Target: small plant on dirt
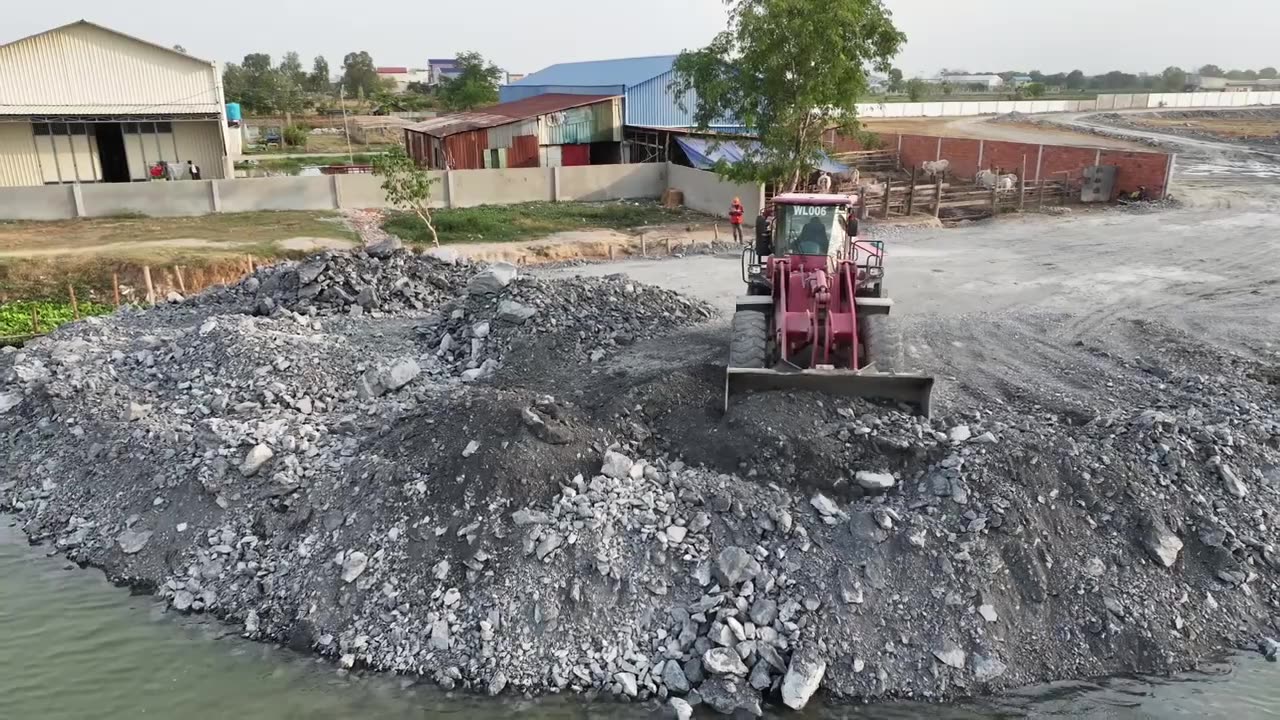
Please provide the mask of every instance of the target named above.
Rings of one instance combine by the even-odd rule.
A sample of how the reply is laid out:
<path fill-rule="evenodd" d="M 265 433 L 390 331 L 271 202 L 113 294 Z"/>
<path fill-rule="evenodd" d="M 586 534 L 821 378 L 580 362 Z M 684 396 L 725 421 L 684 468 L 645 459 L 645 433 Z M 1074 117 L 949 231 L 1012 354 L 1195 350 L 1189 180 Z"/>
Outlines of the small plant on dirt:
<path fill-rule="evenodd" d="M 395 207 L 415 214 L 427 227 L 431 234 L 433 246 L 438 248 L 441 244 L 433 222 L 430 208 L 431 200 L 431 186 L 439 180 L 432 177 L 425 171 L 417 167 L 402 147 L 397 146 L 385 154 L 375 157 L 373 165 L 375 173 L 384 178 L 381 186 L 388 203 Z"/>

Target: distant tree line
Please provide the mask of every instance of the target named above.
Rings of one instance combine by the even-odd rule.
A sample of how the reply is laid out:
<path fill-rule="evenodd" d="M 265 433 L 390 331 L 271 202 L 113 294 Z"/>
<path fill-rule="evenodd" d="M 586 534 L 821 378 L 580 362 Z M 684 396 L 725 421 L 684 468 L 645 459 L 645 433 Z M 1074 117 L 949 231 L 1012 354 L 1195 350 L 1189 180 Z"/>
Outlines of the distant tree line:
<path fill-rule="evenodd" d="M 323 110 L 336 106 L 339 96 L 366 102 L 377 108 L 413 111 L 439 107 L 450 110 L 467 110 L 497 102 L 499 85 L 503 76 L 503 71 L 474 51 L 457 54 L 458 71 L 456 77 L 442 81 L 438 87 L 422 83 L 410 83 L 405 92 L 398 92 L 394 81 L 379 77 L 373 59 L 366 50 L 345 54 L 339 77 L 333 79 L 328 62 L 323 56 L 315 57 L 310 72 L 304 70 L 298 52 L 287 52 L 277 65 L 268 53 L 247 54 L 240 63 L 226 63 L 223 74 L 224 93 L 229 102 L 238 102 L 247 114 L 265 115 Z"/>
<path fill-rule="evenodd" d="M 1191 74 L 1236 80 L 1275 79 L 1280 75 L 1275 67 L 1268 67 L 1257 70 L 1225 70 L 1215 65 L 1205 65 L 1192 72 L 1172 65 L 1159 74 L 1134 74 L 1117 70 L 1090 76 L 1079 70 L 1046 74 L 1038 70 L 1027 71 L 977 72 L 944 69 L 943 74 L 997 75 L 1010 87 L 1015 77 L 1028 77 L 1031 82 L 1013 90 L 1026 97 L 1040 97 L 1051 87 L 1073 92 L 1090 91 L 1143 90 L 1161 92 L 1181 92 L 1188 89 Z M 893 68 L 888 75 L 888 88 L 890 92 L 905 93 L 915 99 L 933 94 L 935 90 L 928 82 L 919 79 L 905 80 L 901 69 Z M 985 85 L 963 86 L 944 85 L 936 90 L 946 95 L 958 90 L 978 92 L 989 90 Z"/>

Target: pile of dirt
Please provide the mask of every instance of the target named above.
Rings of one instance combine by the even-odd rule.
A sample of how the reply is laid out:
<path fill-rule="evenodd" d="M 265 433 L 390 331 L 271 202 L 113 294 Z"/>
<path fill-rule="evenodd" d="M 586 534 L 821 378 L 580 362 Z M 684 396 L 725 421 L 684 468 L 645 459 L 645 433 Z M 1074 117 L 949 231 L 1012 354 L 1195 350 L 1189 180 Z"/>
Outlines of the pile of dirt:
<path fill-rule="evenodd" d="M 1118 127 L 1150 131 L 1190 139 L 1237 144 L 1245 148 L 1274 149 L 1280 146 L 1280 108 L 1268 107 L 1203 110 L 1164 110 L 1157 113 L 1141 113 L 1131 114 L 1109 113 L 1097 116 L 1108 124 Z"/>
<path fill-rule="evenodd" d="M 238 285 L 148 310 L 85 320 L 0 357 L 0 455 L 9 471 L 0 481 L 0 506 L 18 515 L 27 533 L 121 582 L 155 591 L 180 612 L 209 612 L 241 627 L 245 635 L 331 656 L 341 665 L 402 673 L 480 692 L 607 692 L 626 700 L 669 700 L 677 715 L 692 706 L 757 715 L 769 701 L 801 708 L 820 687 L 836 697 L 942 699 L 1048 680 L 1185 668 L 1225 647 L 1263 647 L 1280 631 L 1280 427 L 1272 369 L 1202 347 L 1150 325 L 1143 358 L 1109 358 L 1104 371 L 1063 377 L 1050 388 L 1010 387 L 1003 397 L 945 394 L 931 420 L 890 407 L 801 393 L 747 396 L 722 415 L 724 332 L 701 303 L 622 278 L 538 280 L 503 265 L 484 268 L 391 251 L 376 257 L 332 253 L 267 269 Z"/>

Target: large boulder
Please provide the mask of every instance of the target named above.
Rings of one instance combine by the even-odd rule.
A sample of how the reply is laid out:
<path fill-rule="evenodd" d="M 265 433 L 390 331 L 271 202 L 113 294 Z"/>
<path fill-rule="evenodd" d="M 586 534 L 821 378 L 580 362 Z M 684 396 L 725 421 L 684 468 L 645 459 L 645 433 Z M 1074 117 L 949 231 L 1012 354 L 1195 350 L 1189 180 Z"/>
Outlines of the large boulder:
<path fill-rule="evenodd" d="M 789 707 L 796 710 L 802 709 L 819 687 L 824 676 L 826 668 L 826 661 L 818 655 L 816 649 L 806 646 L 796 650 L 792 657 L 783 680 L 781 691 L 783 702 Z"/>
<path fill-rule="evenodd" d="M 467 287 L 468 293 L 472 295 L 495 295 L 499 294 L 517 277 L 518 273 L 516 266 L 509 263 L 499 262 L 490 266 L 472 278 Z"/>

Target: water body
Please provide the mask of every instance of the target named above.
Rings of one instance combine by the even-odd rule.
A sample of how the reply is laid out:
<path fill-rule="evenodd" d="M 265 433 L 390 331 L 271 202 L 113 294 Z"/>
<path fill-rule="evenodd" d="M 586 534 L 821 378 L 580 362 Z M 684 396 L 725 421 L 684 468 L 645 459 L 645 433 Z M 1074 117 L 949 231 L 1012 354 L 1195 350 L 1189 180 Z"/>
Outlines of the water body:
<path fill-rule="evenodd" d="M 110 585 L 99 572 L 80 569 L 40 547 L 29 547 L 9 517 L 0 516 L 0 718 L 43 720 L 136 720 L 146 717 L 253 720 L 332 720 L 343 719 L 414 720 L 523 718 L 528 720 L 667 717 L 652 706 L 629 706 L 606 701 L 590 703 L 578 698 L 497 701 L 441 691 L 391 677 L 342 674 L 327 662 L 243 640 L 218 623 L 174 616 L 153 600 Z M 861 706 L 812 706 L 802 714 L 784 713 L 777 717 L 831 720 L 874 718 L 927 718 L 931 720 L 1064 717 L 1114 720 L 1219 717 L 1241 720 L 1280 718 L 1280 667 L 1251 654 L 1208 670 L 1171 679 L 1127 678 L 1095 683 L 1063 683 L 1025 690 L 999 699 L 945 707 L 908 704 Z"/>

